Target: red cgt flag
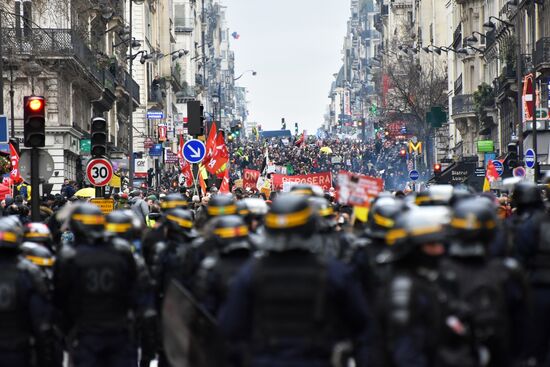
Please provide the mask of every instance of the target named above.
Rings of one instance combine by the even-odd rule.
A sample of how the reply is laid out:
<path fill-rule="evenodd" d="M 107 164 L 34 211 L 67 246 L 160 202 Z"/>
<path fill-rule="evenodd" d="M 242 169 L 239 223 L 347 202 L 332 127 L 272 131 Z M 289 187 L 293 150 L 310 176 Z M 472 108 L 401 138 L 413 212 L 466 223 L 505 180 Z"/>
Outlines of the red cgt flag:
<path fill-rule="evenodd" d="M 229 170 L 226 169 L 225 171 L 225 175 L 224 176 L 221 184 L 219 190 L 220 193 L 228 193 L 230 192 L 229 181 Z"/>
<path fill-rule="evenodd" d="M 14 146 L 10 143 L 9 145 L 10 149 L 10 160 L 12 168 L 10 175 L 11 180 L 15 183 L 20 183 L 18 182 L 22 181 L 19 168 L 19 156 Z"/>
<path fill-rule="evenodd" d="M 206 166 L 208 166 L 209 161 L 211 160 L 215 153 L 216 145 L 217 133 L 217 129 L 216 124 L 217 123 L 213 122 L 210 130 L 208 136 L 205 146 L 206 150 L 205 156 L 202 163 Z"/>
<path fill-rule="evenodd" d="M 229 153 L 222 134 L 218 134 L 216 138 L 216 144 L 214 152 L 212 157 L 206 165 L 206 169 L 212 174 L 216 174 L 223 166 L 223 165 L 227 163 L 229 159 Z"/>

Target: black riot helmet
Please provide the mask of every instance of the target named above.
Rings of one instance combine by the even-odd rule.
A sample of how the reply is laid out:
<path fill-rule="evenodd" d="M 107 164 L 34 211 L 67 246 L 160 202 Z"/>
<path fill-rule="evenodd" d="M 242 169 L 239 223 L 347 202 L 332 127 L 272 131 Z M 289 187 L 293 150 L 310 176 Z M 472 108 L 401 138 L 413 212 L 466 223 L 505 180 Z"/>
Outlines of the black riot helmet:
<path fill-rule="evenodd" d="M 317 225 L 316 224 L 317 218 L 314 211 L 310 205 L 306 196 L 289 194 L 278 195 L 272 203 L 270 210 L 265 218 L 265 226 L 269 234 L 278 234 L 287 233 L 298 234 L 304 238 L 310 237 L 315 233 Z"/>
<path fill-rule="evenodd" d="M 20 227 L 14 224 L 14 220 L 9 217 L 0 219 L 0 251 L 4 252 L 7 251 L 14 252 L 14 253 L 18 251 L 22 241 L 23 236 L 23 232 Z"/>
<path fill-rule="evenodd" d="M 21 252 L 24 257 L 28 260 L 41 268 L 46 269 L 50 269 L 53 267 L 55 259 L 54 255 L 50 249 L 40 244 L 32 242 L 24 242 L 21 246 Z"/>
<path fill-rule="evenodd" d="M 47 225 L 43 223 L 37 222 L 33 222 L 25 225 L 24 240 L 26 242 L 31 242 L 40 244 L 49 248 L 53 248 L 53 240 L 52 235 Z"/>
<path fill-rule="evenodd" d="M 430 187 L 426 190 L 418 193 L 415 199 L 415 204 L 419 206 L 444 206 L 449 205 L 454 191 L 453 186 L 449 185 L 435 185 Z"/>
<path fill-rule="evenodd" d="M 130 241 L 132 239 L 133 229 L 133 221 L 131 216 L 129 216 L 127 212 L 122 210 L 117 210 L 108 214 L 105 218 L 105 232 L 108 236 L 117 237 L 123 238 Z"/>
<path fill-rule="evenodd" d="M 319 187 L 306 184 L 296 184 L 291 187 L 290 192 L 291 194 L 298 195 L 304 195 L 309 197 L 314 196 L 319 197 L 323 197 L 323 191 Z"/>
<path fill-rule="evenodd" d="M 320 231 L 324 231 L 329 230 L 337 226 L 334 210 L 330 202 L 324 198 L 315 196 L 308 199 L 310 205 L 319 218 Z"/>
<path fill-rule="evenodd" d="M 542 199 L 541 190 L 535 183 L 531 182 L 522 181 L 514 186 L 512 194 L 512 205 L 516 207 L 520 211 L 525 209 L 532 208 L 542 207 L 543 203 Z"/>
<path fill-rule="evenodd" d="M 240 216 L 243 217 L 248 226 L 252 226 L 255 222 L 255 226 L 262 224 L 264 220 L 264 218 L 268 211 L 268 206 L 266 202 L 262 199 L 258 198 L 246 198 L 237 202 L 237 211 Z"/>
<path fill-rule="evenodd" d="M 401 200 L 394 197 L 380 197 L 372 204 L 368 214 L 367 223 L 367 227 L 365 233 L 367 237 L 379 240 L 384 240 L 387 232 L 395 226 L 395 218 L 401 213 L 407 209 L 405 203 Z"/>
<path fill-rule="evenodd" d="M 186 198 L 182 195 L 178 193 L 171 193 L 167 195 L 161 200 L 160 206 L 163 212 L 173 209 L 177 208 L 186 209 L 188 208 L 188 202 Z"/>
<path fill-rule="evenodd" d="M 448 209 L 444 207 L 437 208 L 430 208 L 418 207 L 404 212 L 397 216 L 394 227 L 387 232 L 386 237 L 386 244 L 391 247 L 390 252 L 382 256 L 386 257 L 382 259 L 376 259 L 380 262 L 390 262 L 408 258 L 413 254 L 418 253 L 418 249 L 424 245 L 441 244 L 445 242 L 446 233 L 445 228 L 448 223 L 449 213 Z"/>
<path fill-rule="evenodd" d="M 86 203 L 76 205 L 71 214 L 69 221 L 69 227 L 77 240 L 88 242 L 101 238 L 103 236 L 104 232 L 105 217 L 99 208 L 95 205 Z"/>
<path fill-rule="evenodd" d="M 235 215 L 229 215 L 227 216 L 223 216 L 212 219 L 209 228 L 210 230 L 207 238 L 214 241 L 217 248 L 223 251 L 229 251 L 237 249 L 249 249 L 250 245 L 248 239 L 249 230 L 242 217 Z"/>
<path fill-rule="evenodd" d="M 496 207 L 487 199 L 473 198 L 463 200 L 457 203 L 453 209 L 449 226 L 450 238 L 449 255 L 454 256 L 468 257 L 473 256 L 482 257 L 486 255 L 486 249 L 495 234 L 497 223 Z"/>
<path fill-rule="evenodd" d="M 196 236 L 193 229 L 193 218 L 192 214 L 189 210 L 178 208 L 170 210 L 165 217 L 165 226 L 168 231 L 168 237 L 175 239 L 176 238 L 182 238 L 180 237 L 189 238 Z"/>
<path fill-rule="evenodd" d="M 207 209 L 207 213 L 209 218 L 226 215 L 232 215 L 237 214 L 237 206 L 234 197 L 230 194 L 217 194 L 212 196 L 208 203 Z"/>

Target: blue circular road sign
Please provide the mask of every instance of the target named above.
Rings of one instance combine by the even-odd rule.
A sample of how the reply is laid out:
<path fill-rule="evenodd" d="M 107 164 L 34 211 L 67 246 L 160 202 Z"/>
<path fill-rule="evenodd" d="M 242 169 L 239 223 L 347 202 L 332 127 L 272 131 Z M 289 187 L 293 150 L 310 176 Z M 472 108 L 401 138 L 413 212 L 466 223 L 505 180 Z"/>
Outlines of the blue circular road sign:
<path fill-rule="evenodd" d="M 526 176 L 526 171 L 524 167 L 523 167 L 520 166 L 513 169 L 513 176 L 517 178 L 522 178 Z"/>
<path fill-rule="evenodd" d="M 409 178 L 414 181 L 418 180 L 419 176 L 419 172 L 416 170 L 411 170 L 409 173 Z"/>
<path fill-rule="evenodd" d="M 202 141 L 195 139 L 186 142 L 183 147 L 183 155 L 185 159 L 190 163 L 198 163 L 202 161 L 205 155 L 206 151 L 205 145 Z"/>
<path fill-rule="evenodd" d="M 501 176 L 502 176 L 503 172 L 504 172 L 504 168 L 503 163 L 497 160 L 493 160 L 493 164 L 498 175 Z"/>
<path fill-rule="evenodd" d="M 529 150 L 525 151 L 524 158 L 526 167 L 529 168 L 533 168 L 535 167 L 536 157 L 535 153 L 533 149 L 527 149 Z"/>

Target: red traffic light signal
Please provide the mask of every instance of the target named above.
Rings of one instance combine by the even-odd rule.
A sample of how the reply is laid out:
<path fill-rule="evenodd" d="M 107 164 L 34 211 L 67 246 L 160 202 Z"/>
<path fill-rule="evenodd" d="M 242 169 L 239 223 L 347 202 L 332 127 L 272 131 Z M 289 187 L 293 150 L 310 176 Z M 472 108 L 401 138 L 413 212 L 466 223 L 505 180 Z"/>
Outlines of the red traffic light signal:
<path fill-rule="evenodd" d="M 440 174 L 442 169 L 442 167 L 440 163 L 436 163 L 435 165 L 434 163 L 433 170 L 434 170 L 434 174 Z"/>
<path fill-rule="evenodd" d="M 402 157 L 406 157 L 407 153 L 406 149 L 405 148 L 401 148 L 400 152 L 399 153 L 400 156 Z"/>
<path fill-rule="evenodd" d="M 24 96 L 24 147 L 45 147 L 45 98 L 42 96 Z"/>

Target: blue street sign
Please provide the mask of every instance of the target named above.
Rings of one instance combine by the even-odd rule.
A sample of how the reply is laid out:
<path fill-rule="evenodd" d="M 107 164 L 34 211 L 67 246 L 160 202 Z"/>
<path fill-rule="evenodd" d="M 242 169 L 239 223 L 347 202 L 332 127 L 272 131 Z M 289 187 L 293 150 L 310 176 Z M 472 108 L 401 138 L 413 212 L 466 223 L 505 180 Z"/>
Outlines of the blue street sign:
<path fill-rule="evenodd" d="M 536 157 L 535 153 L 533 149 L 527 149 L 529 150 L 525 151 L 524 158 L 526 167 L 529 168 L 533 168 L 535 167 Z"/>
<path fill-rule="evenodd" d="M 205 155 L 206 151 L 205 145 L 202 141 L 195 139 L 186 142 L 183 147 L 183 155 L 185 159 L 190 163 L 198 163 L 202 161 Z"/>
<path fill-rule="evenodd" d="M 7 143 L 9 142 L 8 125 L 8 120 L 6 115 L 0 115 L 0 143 Z"/>
<path fill-rule="evenodd" d="M 409 173 L 409 178 L 414 181 L 418 180 L 419 176 L 419 172 L 416 170 L 411 170 Z"/>
<path fill-rule="evenodd" d="M 498 175 L 501 177 L 504 171 L 504 167 L 502 163 L 503 162 L 501 162 L 497 160 L 493 160 L 493 164 Z"/>
<path fill-rule="evenodd" d="M 159 110 L 148 110 L 147 113 L 147 119 L 164 119 L 164 115 L 163 111 Z"/>
<path fill-rule="evenodd" d="M 163 148 L 162 144 L 154 144 L 149 150 L 149 156 L 154 156 L 158 157 L 162 156 L 163 152 Z"/>
<path fill-rule="evenodd" d="M 513 176 L 517 178 L 522 178 L 526 176 L 526 169 L 520 166 L 513 169 Z"/>

